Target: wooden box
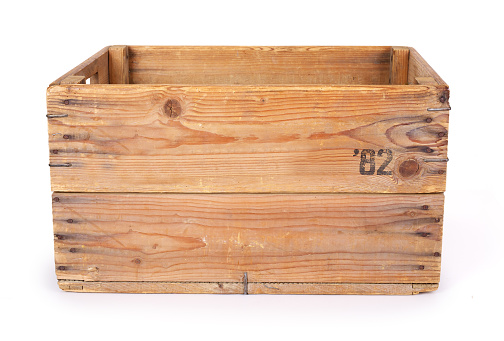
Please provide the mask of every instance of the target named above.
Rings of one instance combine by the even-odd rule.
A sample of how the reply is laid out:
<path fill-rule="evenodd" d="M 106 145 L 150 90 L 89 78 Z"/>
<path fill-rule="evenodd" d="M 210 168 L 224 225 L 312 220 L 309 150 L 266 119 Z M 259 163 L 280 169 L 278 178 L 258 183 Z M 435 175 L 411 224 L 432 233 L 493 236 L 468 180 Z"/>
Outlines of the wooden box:
<path fill-rule="evenodd" d="M 62 290 L 86 292 L 285 294 L 412 294 L 435 290 L 439 284 L 445 183 L 446 179 L 449 96 L 448 86 L 414 49 L 405 47 L 206 47 L 114 46 L 105 48 L 51 84 L 47 91 L 47 100 L 56 272 Z"/>

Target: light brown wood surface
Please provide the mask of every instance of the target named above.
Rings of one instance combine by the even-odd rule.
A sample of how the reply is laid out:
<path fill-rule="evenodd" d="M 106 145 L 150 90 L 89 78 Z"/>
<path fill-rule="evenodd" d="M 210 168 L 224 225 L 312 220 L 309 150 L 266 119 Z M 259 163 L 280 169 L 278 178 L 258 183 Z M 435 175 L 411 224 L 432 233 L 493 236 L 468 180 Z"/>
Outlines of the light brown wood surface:
<path fill-rule="evenodd" d="M 52 81 L 51 86 L 61 84 L 61 81 L 70 76 L 83 76 L 87 79 L 90 78 L 92 84 L 109 84 L 108 57 L 108 53 L 109 47 L 106 47 L 101 50 L 53 82 Z"/>
<path fill-rule="evenodd" d="M 437 84 L 447 86 L 443 80 L 432 68 L 418 52 L 413 48 L 409 48 L 410 52 L 409 62 L 408 77 L 408 84 L 413 85 L 418 84 L 414 78 L 421 77 L 430 77 L 434 79 Z"/>
<path fill-rule="evenodd" d="M 76 292 L 115 293 L 166 293 L 189 294 L 244 294 L 244 283 L 232 282 L 92 282 L 59 280 L 59 285 L 62 290 Z M 315 294 L 319 295 L 334 294 L 387 295 L 410 295 L 437 290 L 438 284 L 393 284 L 339 283 L 267 283 L 248 283 L 247 288 L 247 294 Z"/>
<path fill-rule="evenodd" d="M 423 85 L 436 85 L 438 84 L 436 80 L 432 77 L 415 77 L 415 80 L 416 84 Z"/>
<path fill-rule="evenodd" d="M 390 84 L 395 85 L 404 85 L 408 84 L 408 74 L 409 52 L 409 48 L 405 47 L 391 47 L 390 78 Z"/>
<path fill-rule="evenodd" d="M 131 83 L 148 84 L 247 85 L 288 84 L 362 84 L 366 85 L 381 84 L 388 84 L 389 70 L 390 47 L 354 47 L 294 46 L 290 47 L 204 46 L 129 46 Z"/>
<path fill-rule="evenodd" d="M 69 76 L 67 77 L 61 81 L 61 84 L 85 84 L 86 82 L 86 77 L 84 76 Z"/>
<path fill-rule="evenodd" d="M 56 272 L 59 279 L 93 281 L 159 281 L 242 282 L 246 271 L 250 282 L 385 283 L 439 283 L 443 204 L 443 194 L 419 195 L 354 194 L 286 195 L 232 194 L 158 194 L 53 193 L 53 204 Z"/>
<path fill-rule="evenodd" d="M 124 45 L 118 46 L 111 46 L 109 49 L 109 80 L 110 84 L 129 84 L 129 58 L 128 47 Z"/>
<path fill-rule="evenodd" d="M 268 193 L 291 192 L 348 192 L 427 193 L 445 191 L 446 162 L 423 163 L 425 159 L 445 159 L 447 154 L 448 111 L 428 112 L 428 108 L 447 107 L 438 100 L 445 87 L 427 86 L 376 86 L 320 87 L 310 86 L 230 87 L 210 86 L 202 87 L 126 85 L 51 86 L 48 91 L 48 114 L 69 116 L 49 120 L 50 164 L 70 163 L 72 167 L 56 167 L 51 169 L 52 188 L 56 191 L 143 192 L 261 192 Z M 360 173 L 361 158 L 363 149 L 372 149 L 375 154 L 376 171 L 370 176 Z M 419 171 L 405 178 L 400 171 L 400 165 L 407 160 L 416 160 Z M 385 174 L 378 175 L 378 169 L 387 159 L 386 149 L 391 151 L 392 159 L 385 169 Z M 367 170 L 372 165 L 364 164 Z"/>
<path fill-rule="evenodd" d="M 51 84 L 47 91 L 50 158 L 53 205 L 56 275 L 62 290 L 82 292 L 306 294 L 391 294 L 406 295 L 436 290 L 440 277 L 443 206 L 446 177 L 449 106 L 448 86 L 412 47 L 214 47 L 116 46 L 105 48 Z"/>

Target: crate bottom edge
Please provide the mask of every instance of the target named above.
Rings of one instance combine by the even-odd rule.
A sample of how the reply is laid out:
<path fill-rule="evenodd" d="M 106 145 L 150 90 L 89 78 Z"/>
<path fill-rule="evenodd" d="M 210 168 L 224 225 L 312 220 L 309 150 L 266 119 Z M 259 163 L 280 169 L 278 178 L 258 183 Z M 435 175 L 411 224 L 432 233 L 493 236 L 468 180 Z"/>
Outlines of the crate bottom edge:
<path fill-rule="evenodd" d="M 434 291 L 438 289 L 438 283 L 319 283 L 303 282 L 299 283 L 277 282 L 251 282 L 247 283 L 239 282 L 176 282 L 122 281 L 118 282 L 92 281 L 58 280 L 58 284 L 61 290 L 72 292 L 105 293 L 161 293 L 184 294 L 300 294 L 323 295 L 413 295 L 421 293 Z"/>

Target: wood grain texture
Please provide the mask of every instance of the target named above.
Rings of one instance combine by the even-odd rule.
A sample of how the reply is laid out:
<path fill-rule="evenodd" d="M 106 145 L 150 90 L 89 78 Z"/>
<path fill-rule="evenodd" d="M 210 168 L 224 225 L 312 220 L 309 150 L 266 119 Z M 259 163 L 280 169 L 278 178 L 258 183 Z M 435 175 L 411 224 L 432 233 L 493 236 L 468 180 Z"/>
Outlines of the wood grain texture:
<path fill-rule="evenodd" d="M 212 283 L 204 282 L 96 282 L 74 281 L 59 280 L 58 284 L 61 289 L 65 291 L 78 292 L 92 292 L 115 293 L 165 293 L 188 294 L 243 294 L 244 290 L 243 283 L 223 282 L 216 282 Z"/>
<path fill-rule="evenodd" d="M 111 46 L 109 49 L 109 78 L 110 84 L 129 84 L 129 60 L 128 47 L 124 45 L 118 46 Z"/>
<path fill-rule="evenodd" d="M 50 86 L 47 94 L 48 114 L 68 114 L 68 117 L 49 119 L 50 164 L 71 163 L 71 167 L 51 168 L 52 189 L 56 191 L 143 192 L 244 192 L 248 193 L 315 192 L 347 192 L 428 193 L 445 191 L 446 162 L 424 163 L 423 159 L 445 159 L 447 154 L 448 111 L 428 112 L 426 108 L 439 108 L 448 105 L 438 101 L 446 86 L 366 86 L 331 87 L 313 86 L 223 87 L 217 86 L 193 87 L 129 85 Z M 361 159 L 363 149 L 372 149 L 376 154 L 376 173 L 364 176 L 360 171 Z M 418 172 L 402 176 L 400 165 L 408 159 L 419 163 Z M 378 167 L 385 163 L 385 154 L 378 155 L 380 149 L 391 151 L 393 157 L 381 176 L 377 174 Z"/>
<path fill-rule="evenodd" d="M 77 66 L 50 84 L 50 86 L 61 84 L 61 81 L 70 76 L 84 76 L 86 79 L 91 78 L 91 83 L 104 84 L 109 84 L 108 65 L 108 51 L 109 47 L 105 47 L 82 63 Z"/>
<path fill-rule="evenodd" d="M 85 84 L 86 80 L 85 76 L 69 76 L 67 77 L 61 81 L 61 84 Z"/>
<path fill-rule="evenodd" d="M 416 84 L 423 85 L 436 85 L 438 84 L 436 80 L 434 78 L 430 77 L 415 77 L 415 80 Z"/>
<path fill-rule="evenodd" d="M 282 195 L 264 194 L 154 194 L 54 193 L 53 198 L 56 274 L 62 280 L 105 281 L 152 281 L 243 282 L 244 272 L 248 273 L 248 282 L 383 283 L 439 283 L 444 194 L 413 195 L 361 194 Z"/>
<path fill-rule="evenodd" d="M 191 46 L 129 46 L 131 83 L 140 84 L 229 85 L 305 84 L 363 84 L 367 85 L 380 84 L 388 84 L 389 70 L 390 47 L 325 47 L 321 46 L 297 47 Z"/>
<path fill-rule="evenodd" d="M 404 85 L 408 84 L 408 75 L 409 53 L 409 48 L 405 47 L 392 47 L 391 50 L 390 75 L 390 84 L 395 85 Z"/>
<path fill-rule="evenodd" d="M 436 291 L 438 284 L 400 284 L 392 283 L 388 284 L 364 283 L 248 283 L 248 294 L 294 294 L 339 295 L 412 295 L 424 292 Z"/>
<path fill-rule="evenodd" d="M 189 294 L 244 294 L 244 284 L 233 282 L 124 282 L 99 282 L 69 281 L 61 280 L 57 282 L 62 290 L 74 292 L 115 293 L 166 293 Z M 271 283 L 248 283 L 248 294 L 315 294 L 319 295 L 334 294 L 386 295 L 409 295 L 433 291 L 437 289 L 438 284 L 377 284 L 355 283 Z"/>
<path fill-rule="evenodd" d="M 408 84 L 413 84 L 411 85 L 417 84 L 415 78 L 420 77 L 430 77 L 434 79 L 438 83 L 436 84 L 447 86 L 447 85 L 443 80 L 432 68 L 418 52 L 413 48 L 409 48 L 410 52 L 409 64 L 408 77 Z"/>

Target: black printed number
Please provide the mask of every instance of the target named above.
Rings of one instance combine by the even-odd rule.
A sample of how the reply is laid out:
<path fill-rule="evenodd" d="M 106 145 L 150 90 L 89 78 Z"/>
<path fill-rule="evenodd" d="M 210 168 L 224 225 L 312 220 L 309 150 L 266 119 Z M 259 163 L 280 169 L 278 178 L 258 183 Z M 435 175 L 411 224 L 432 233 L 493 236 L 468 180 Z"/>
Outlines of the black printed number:
<path fill-rule="evenodd" d="M 389 164 L 392 160 L 392 151 L 388 149 L 385 150 L 381 149 L 378 152 L 378 157 L 382 157 L 383 154 L 386 153 L 387 157 L 383 164 L 381 165 L 377 171 L 377 175 L 390 175 L 393 173 L 390 171 L 385 171 L 385 169 Z"/>
<path fill-rule="evenodd" d="M 361 152 L 360 173 L 360 174 L 365 175 L 373 175 L 375 171 L 375 151 L 371 149 L 365 149 Z M 369 165 L 369 169 L 367 170 L 366 171 L 367 165 Z"/>
<path fill-rule="evenodd" d="M 354 152 L 354 156 L 357 156 L 360 151 L 361 158 L 359 170 L 361 175 L 374 175 L 376 166 L 375 159 L 375 153 L 378 158 L 386 158 L 376 172 L 377 175 L 390 175 L 393 173 L 390 171 L 386 171 L 385 168 L 389 165 L 393 158 L 392 150 L 386 149 L 380 149 L 377 154 L 374 149 L 364 149 L 361 151 L 355 148 Z"/>

